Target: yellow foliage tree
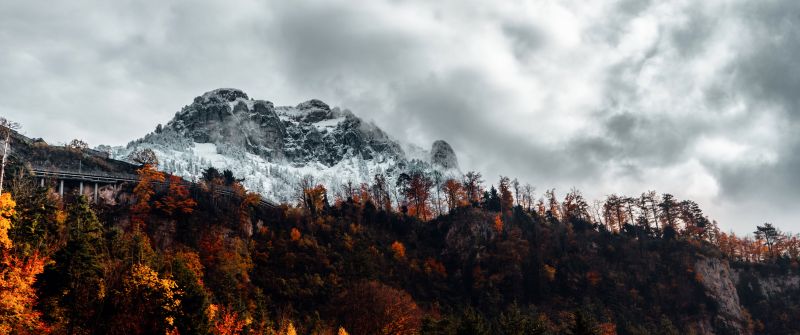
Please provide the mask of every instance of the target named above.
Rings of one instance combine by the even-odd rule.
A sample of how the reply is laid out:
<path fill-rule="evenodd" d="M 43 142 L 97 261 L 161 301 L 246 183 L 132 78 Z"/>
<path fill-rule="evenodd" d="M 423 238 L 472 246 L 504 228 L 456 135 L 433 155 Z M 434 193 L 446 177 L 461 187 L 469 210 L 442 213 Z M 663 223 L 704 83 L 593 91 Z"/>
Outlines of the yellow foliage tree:
<path fill-rule="evenodd" d="M 337 335 L 349 335 L 347 331 L 342 327 L 341 326 L 338 330 Z"/>
<path fill-rule="evenodd" d="M 122 281 L 122 293 L 117 301 L 118 307 L 122 311 L 115 322 L 115 326 L 121 329 L 127 329 L 129 334 L 162 333 L 174 331 L 174 317 L 180 310 L 180 302 L 179 297 L 182 292 L 178 289 L 178 285 L 170 278 L 160 278 L 158 272 L 143 264 L 134 264 L 129 273 Z"/>
<path fill-rule="evenodd" d="M 15 213 L 16 202 L 12 199 L 10 193 L 5 193 L 0 196 L 0 248 L 11 249 L 12 243 L 8 236 L 8 231 L 11 227 L 11 218 Z"/>
<path fill-rule="evenodd" d="M 295 327 L 291 321 L 289 321 L 284 331 L 280 333 L 282 334 L 280 335 L 297 335 L 297 332 Z"/>

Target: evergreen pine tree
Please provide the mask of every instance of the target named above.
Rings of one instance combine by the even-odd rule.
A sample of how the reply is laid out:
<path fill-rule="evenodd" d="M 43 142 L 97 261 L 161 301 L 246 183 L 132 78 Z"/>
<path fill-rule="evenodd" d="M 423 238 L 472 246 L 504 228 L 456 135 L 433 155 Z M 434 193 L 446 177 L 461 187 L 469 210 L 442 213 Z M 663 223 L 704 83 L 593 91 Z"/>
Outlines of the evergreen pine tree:
<path fill-rule="evenodd" d="M 102 226 L 84 196 L 79 196 L 76 201 L 68 206 L 67 224 L 68 230 L 68 242 L 63 248 L 56 252 L 53 258 L 54 262 L 47 266 L 38 281 L 42 308 L 46 317 L 52 320 L 65 320 L 65 333 L 72 334 L 90 330 L 94 324 L 94 316 L 105 294 L 103 281 L 102 262 L 103 249 Z"/>

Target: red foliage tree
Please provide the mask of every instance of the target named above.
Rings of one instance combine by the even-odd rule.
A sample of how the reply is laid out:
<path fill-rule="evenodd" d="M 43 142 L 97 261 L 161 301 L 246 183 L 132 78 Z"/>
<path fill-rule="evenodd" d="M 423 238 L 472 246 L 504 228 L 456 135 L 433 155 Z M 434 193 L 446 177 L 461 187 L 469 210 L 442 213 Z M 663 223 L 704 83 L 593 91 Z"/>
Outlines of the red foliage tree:
<path fill-rule="evenodd" d="M 377 334 L 394 335 L 417 334 L 421 326 L 422 312 L 408 293 L 402 290 L 396 289 L 375 281 L 358 283 L 342 294 L 337 300 L 344 327 L 354 334 Z"/>
<path fill-rule="evenodd" d="M 167 195 L 155 203 L 155 207 L 163 211 L 168 215 L 171 216 L 175 214 L 191 214 L 196 206 L 196 201 L 191 198 L 188 189 L 181 178 L 177 176 L 171 175 L 167 177 L 168 183 L 168 190 Z"/>

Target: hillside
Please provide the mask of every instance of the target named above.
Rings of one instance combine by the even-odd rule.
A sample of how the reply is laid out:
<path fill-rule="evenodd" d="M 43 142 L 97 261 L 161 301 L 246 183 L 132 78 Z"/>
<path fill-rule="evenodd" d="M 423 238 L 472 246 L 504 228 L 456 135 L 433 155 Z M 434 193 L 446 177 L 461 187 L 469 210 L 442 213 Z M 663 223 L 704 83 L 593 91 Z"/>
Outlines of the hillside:
<path fill-rule="evenodd" d="M 761 253 L 752 262 L 743 259 L 757 254 L 726 252 L 728 237 L 706 221 L 691 222 L 685 215 L 671 223 L 667 203 L 685 203 L 663 196 L 653 223 L 644 218 L 634 223 L 617 209 L 618 220 L 594 222 L 578 192 L 571 192 L 561 201 L 547 191 L 547 202 L 530 203 L 523 197 L 515 198 L 507 178 L 486 189 L 480 176 L 469 172 L 464 179 L 448 179 L 447 206 L 437 216 L 430 199 L 419 202 L 421 193 L 433 191 L 424 172 L 399 177 L 404 202 L 396 206 L 380 183 L 369 184 L 343 198 L 328 198 L 325 185 L 296 185 L 301 201 L 276 207 L 260 206 L 257 195 L 246 191 L 232 174 L 207 168 L 198 182 L 189 186 L 146 165 L 139 168 L 140 183 L 123 185 L 98 204 L 89 204 L 84 196 L 70 194 L 61 200 L 52 188 L 42 188 L 25 174 L 15 173 L 1 199 L 8 243 L 3 248 L 3 311 L 14 311 L 1 319 L 2 328 L 15 333 L 120 334 L 174 333 L 187 334 L 343 334 L 549 334 L 789 334 L 800 327 L 797 321 L 800 276 L 796 249 L 786 248 L 773 256 Z M 213 192 L 221 186 L 238 190 L 229 196 Z M 20 160 L 10 170 L 25 171 L 25 162 Z M 19 316 L 26 322 L 7 323 Z"/>
<path fill-rule="evenodd" d="M 766 225 L 757 227 L 756 239 L 723 233 L 695 202 L 651 191 L 638 196 L 612 195 L 591 204 L 575 189 L 560 197 L 551 189 L 536 198 L 533 187 L 504 176 L 494 183 L 473 171 L 462 174 L 454 150 L 444 141 L 433 142 L 431 150 L 411 149 L 352 114 L 312 100 L 293 107 L 277 107 L 233 89 L 219 89 L 199 96 L 164 126 L 123 148 L 90 148 L 80 140 L 59 147 L 12 132 L 4 192 L 0 198 L 0 249 L 3 261 L 0 267 L 0 333 L 103 334 L 343 334 L 756 334 L 793 334 L 800 326 L 800 238 Z M 42 177 L 41 170 L 67 172 L 75 177 Z M 97 175 L 113 177 L 91 188 Z"/>

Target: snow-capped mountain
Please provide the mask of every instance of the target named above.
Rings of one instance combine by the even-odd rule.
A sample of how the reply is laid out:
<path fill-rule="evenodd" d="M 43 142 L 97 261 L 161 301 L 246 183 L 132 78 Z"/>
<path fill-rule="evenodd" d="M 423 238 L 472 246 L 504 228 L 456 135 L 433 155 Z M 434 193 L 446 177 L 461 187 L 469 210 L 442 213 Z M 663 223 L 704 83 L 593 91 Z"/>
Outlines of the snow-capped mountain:
<path fill-rule="evenodd" d="M 125 160 L 134 152 L 147 148 L 152 149 L 159 158 L 159 169 L 196 181 L 205 168 L 210 166 L 233 171 L 236 176 L 245 178 L 244 186 L 275 202 L 293 202 L 299 180 L 308 175 L 312 176 L 315 182 L 325 185 L 333 195 L 340 191 L 341 186 L 351 181 L 354 185 L 372 181 L 376 174 L 383 173 L 392 183 L 400 173 L 419 169 L 435 176 L 461 176 L 456 155 L 448 143 L 440 140 L 433 143 L 431 150 L 401 144 L 372 123 L 365 122 L 348 110 L 332 109 L 322 101 L 310 100 L 295 106 L 274 106 L 270 101 L 250 99 L 245 92 L 235 89 L 217 89 L 197 97 L 164 126 L 158 125 L 155 131 L 123 147 L 111 148 L 113 158 Z"/>

